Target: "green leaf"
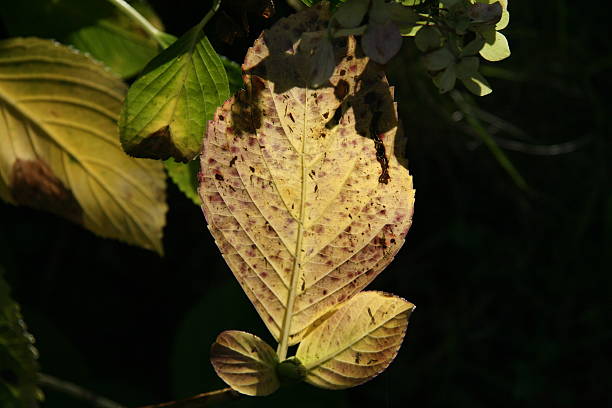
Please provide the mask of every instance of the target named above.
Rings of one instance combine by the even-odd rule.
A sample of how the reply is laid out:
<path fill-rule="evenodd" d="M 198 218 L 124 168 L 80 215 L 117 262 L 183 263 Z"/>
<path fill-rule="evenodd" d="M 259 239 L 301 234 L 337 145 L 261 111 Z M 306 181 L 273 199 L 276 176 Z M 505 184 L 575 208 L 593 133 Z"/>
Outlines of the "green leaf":
<path fill-rule="evenodd" d="M 479 35 L 477 35 L 476 38 L 469 42 L 463 49 L 460 54 L 462 57 L 474 55 L 478 54 L 483 47 L 485 43 L 485 40 Z"/>
<path fill-rule="evenodd" d="M 435 49 L 439 48 L 442 44 L 442 38 L 440 32 L 435 27 L 426 26 L 419 30 L 415 37 L 415 43 L 418 49 L 424 52 Z"/>
<path fill-rule="evenodd" d="M 0 158 L 0 198 L 15 204 L 22 204 L 57 214 L 83 226 L 101 236 L 116 239 L 162 253 L 161 239 L 167 208 L 165 201 L 165 177 L 161 163 L 130 158 L 121 150 L 117 133 L 117 121 L 126 86 L 102 65 L 73 49 L 48 40 L 34 39 L 11 39 L 0 42 L 0 144 L 2 151 Z"/>
<path fill-rule="evenodd" d="M 468 78 L 462 78 L 461 80 L 465 87 L 472 93 L 478 96 L 484 96 L 490 94 L 492 91 L 488 82 L 480 73 L 475 73 L 472 77 Z"/>
<path fill-rule="evenodd" d="M 4 281 L 2 269 L 0 267 L 0 405 L 4 408 L 32 408 L 38 406 L 38 402 L 43 400 L 43 395 L 37 384 L 37 378 L 39 367 L 37 360 L 38 353 L 34 346 L 34 338 L 27 330 L 20 311 L 19 305 L 11 298 L 8 284 Z"/>
<path fill-rule="evenodd" d="M 386 64 L 400 50 L 402 43 L 402 36 L 396 24 L 391 21 L 387 21 L 384 23 L 370 23 L 361 39 L 362 48 L 365 54 L 374 61 L 381 64 Z"/>
<path fill-rule="evenodd" d="M 448 48 L 442 48 L 428 54 L 423 57 L 423 61 L 426 68 L 430 71 L 438 71 L 446 68 L 454 62 L 455 58 L 454 56 Z"/>
<path fill-rule="evenodd" d="M 334 71 L 335 65 L 334 48 L 330 38 L 326 35 L 324 35 L 317 41 L 312 58 L 310 80 L 312 87 L 316 88 L 326 83 Z"/>
<path fill-rule="evenodd" d="M 202 205 L 197 191 L 198 181 L 198 175 L 200 168 L 199 160 L 193 160 L 187 163 L 181 163 L 177 162 L 173 159 L 169 159 L 164 162 L 169 176 L 179 189 L 182 192 L 197 205 Z"/>
<path fill-rule="evenodd" d="M 256 336 L 243 331 L 222 331 L 211 348 L 211 362 L 217 374 L 224 381 L 235 390 L 243 394 L 254 396 L 263 396 L 270 395 L 278 389 L 280 384 L 276 371 L 278 363 L 278 358 L 274 350 L 266 343 Z"/>
<path fill-rule="evenodd" d="M 335 19 L 342 27 L 349 28 L 357 27 L 362 22 L 365 15 L 368 10 L 370 4 L 370 0 L 350 0 L 339 7 L 333 16 Z"/>
<path fill-rule="evenodd" d="M 0 1 L 0 14 L 11 36 L 34 36 L 53 39 L 69 44 L 103 62 L 121 77 L 129 77 L 138 73 L 160 51 L 157 42 L 143 31 L 139 26 L 106 0 L 26 0 L 22 1 Z M 140 1 L 132 1 L 135 8 L 161 30 L 161 22 L 147 2 Z"/>
<path fill-rule="evenodd" d="M 511 53 L 507 39 L 503 34 L 492 29 L 492 31 L 488 31 L 482 32 L 485 42 L 485 43 L 480 51 L 480 55 L 487 60 L 492 61 L 499 61 L 509 57 Z"/>
<path fill-rule="evenodd" d="M 414 309 L 414 305 L 401 298 L 383 292 L 365 291 L 358 294 L 340 306 L 338 310 L 306 336 L 299 345 L 296 356 L 306 370 L 305 381 L 320 388 L 333 389 L 344 389 L 364 383 L 384 371 L 396 356 L 405 335 L 409 317 Z"/>
<path fill-rule="evenodd" d="M 182 192 L 197 205 L 200 206 L 201 202 L 197 191 L 198 181 L 198 175 L 200 168 L 199 160 L 193 160 L 186 163 L 177 162 L 171 158 L 165 161 L 166 169 L 170 178 L 177 186 L 181 192 Z M 230 93 L 234 93 L 241 89 L 243 85 L 241 66 L 223 56 L 220 56 L 228 77 L 229 83 Z"/>
<path fill-rule="evenodd" d="M 456 66 L 456 73 L 458 78 L 462 79 L 466 79 L 471 77 L 477 73 L 479 68 L 480 61 L 478 57 L 464 57 Z"/>
<path fill-rule="evenodd" d="M 438 88 L 441 94 L 448 92 L 454 88 L 456 81 L 457 77 L 454 63 L 448 67 L 443 71 L 436 75 L 433 80 L 434 83 Z"/>
<path fill-rule="evenodd" d="M 123 107 L 119 124 L 121 141 L 125 151 L 132 156 L 166 160 L 171 157 L 180 162 L 186 162 L 192 159 L 200 150 L 206 122 L 211 119 L 215 109 L 229 96 L 228 79 L 221 60 L 202 31 L 202 27 L 198 24 L 149 63 L 145 69 L 143 75 L 130 87 Z"/>

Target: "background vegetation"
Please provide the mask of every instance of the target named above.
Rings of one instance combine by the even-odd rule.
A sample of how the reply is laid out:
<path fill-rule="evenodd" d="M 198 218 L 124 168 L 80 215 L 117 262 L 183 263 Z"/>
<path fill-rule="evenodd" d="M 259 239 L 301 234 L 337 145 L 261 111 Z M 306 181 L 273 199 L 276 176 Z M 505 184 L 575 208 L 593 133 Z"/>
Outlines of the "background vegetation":
<path fill-rule="evenodd" d="M 480 128 L 468 122 L 451 97 L 439 95 L 416 58 L 418 54 L 410 38 L 388 68 L 389 82 L 395 86 L 401 115 L 409 140 L 408 154 L 417 192 L 415 219 L 404 249 L 372 287 L 389 289 L 416 304 L 405 343 L 392 367 L 370 383 L 346 392 L 324 392 L 302 384 L 264 399 L 238 401 L 235 406 L 326 406 L 342 407 L 380 404 L 386 407 L 415 406 L 577 406 L 610 402 L 609 363 L 603 358 L 612 338 L 609 314 L 612 262 L 612 146 L 609 123 L 612 58 L 609 44 L 608 7 L 602 2 L 575 3 L 565 0 L 511 1 L 512 22 L 505 32 L 511 43 L 513 57 L 484 70 L 495 92 L 477 100 Z M 223 261 L 207 230 L 200 210 L 169 183 L 169 212 L 164 241 L 165 257 L 96 236 L 53 215 L 0 203 L 0 261 L 40 352 L 42 371 L 77 383 L 129 406 L 184 397 L 223 386 L 208 362 L 208 350 L 216 335 L 224 329 L 247 329 L 267 340 L 267 332 Z M 205 29 L 217 52 L 239 62 L 259 31 L 293 10 L 285 2 L 275 1 L 276 13 L 267 20 L 256 12 L 248 13 L 249 31 L 245 32 L 241 14 L 245 2 L 230 1 Z M 169 31 L 178 36 L 197 23 L 210 7 L 200 0 L 149 1 Z M 502 147 L 526 184 L 509 176 L 482 141 L 483 130 Z M 84 407 L 81 402 L 48 390 L 46 408 Z M 0 26 L 0 39 L 9 36 Z"/>

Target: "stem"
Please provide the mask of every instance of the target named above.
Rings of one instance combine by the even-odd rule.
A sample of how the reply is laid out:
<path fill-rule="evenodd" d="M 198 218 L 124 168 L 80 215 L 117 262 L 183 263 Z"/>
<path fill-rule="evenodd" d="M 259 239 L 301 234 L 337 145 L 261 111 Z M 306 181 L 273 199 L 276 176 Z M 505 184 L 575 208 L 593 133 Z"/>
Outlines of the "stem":
<path fill-rule="evenodd" d="M 521 190 L 529 191 L 530 189 L 524 178 L 521 175 L 506 155 L 500 148 L 491 135 L 489 134 L 480 121 L 472 112 L 471 108 L 460 93 L 457 91 L 452 91 L 451 96 L 459 108 L 464 114 L 467 121 L 472 127 L 476 134 L 488 148 L 501 166 L 507 173 Z"/>
<path fill-rule="evenodd" d="M 200 22 L 198 26 L 200 30 L 204 28 L 204 27 L 208 22 L 214 15 L 218 10 L 220 6 L 222 0 L 214 0 L 211 8 L 209 11 Z"/>
<path fill-rule="evenodd" d="M 111 3 L 117 7 L 121 11 L 130 18 L 137 23 L 153 38 L 157 40 L 159 44 L 164 48 L 165 44 L 161 42 L 160 36 L 164 33 L 154 26 L 125 0 L 107 0 Z"/>
<path fill-rule="evenodd" d="M 140 408 L 203 408 L 212 406 L 221 403 L 241 398 L 242 395 L 230 388 L 225 388 L 197 395 L 186 399 L 159 404 L 146 406 Z"/>
<path fill-rule="evenodd" d="M 104 397 L 99 396 L 90 391 L 70 382 L 62 380 L 46 374 L 41 373 L 38 377 L 38 382 L 41 386 L 60 392 L 67 394 L 75 398 L 86 402 L 95 407 L 102 408 L 125 408 L 125 407 Z"/>

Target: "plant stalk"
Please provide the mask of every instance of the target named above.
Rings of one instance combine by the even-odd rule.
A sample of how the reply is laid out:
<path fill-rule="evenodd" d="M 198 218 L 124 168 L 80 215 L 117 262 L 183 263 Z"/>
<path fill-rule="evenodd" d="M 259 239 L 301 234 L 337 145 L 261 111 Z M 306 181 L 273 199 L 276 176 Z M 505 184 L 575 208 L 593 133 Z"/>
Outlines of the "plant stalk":
<path fill-rule="evenodd" d="M 222 403 L 238 399 L 242 397 L 242 395 L 230 388 L 221 389 L 197 395 L 186 399 L 141 407 L 139 408 L 204 408 L 213 406 Z"/>
<path fill-rule="evenodd" d="M 119 404 L 104 397 L 98 395 L 73 383 L 53 377 L 53 376 L 41 373 L 38 377 L 38 383 L 43 387 L 69 395 L 77 399 L 84 401 L 94 407 L 101 408 L 125 408 L 124 406 Z"/>
<path fill-rule="evenodd" d="M 168 45 L 162 41 L 162 37 L 164 33 L 151 24 L 146 18 L 130 5 L 127 1 L 123 0 L 107 0 L 114 5 L 122 12 L 127 16 L 140 25 L 143 29 L 146 32 L 159 43 L 162 48 L 164 48 Z"/>

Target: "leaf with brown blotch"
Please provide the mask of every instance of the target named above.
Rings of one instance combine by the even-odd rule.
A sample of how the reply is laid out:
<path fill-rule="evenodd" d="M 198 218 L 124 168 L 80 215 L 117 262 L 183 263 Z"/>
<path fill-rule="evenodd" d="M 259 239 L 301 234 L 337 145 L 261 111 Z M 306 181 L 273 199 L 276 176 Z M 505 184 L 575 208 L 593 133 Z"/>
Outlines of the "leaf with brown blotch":
<path fill-rule="evenodd" d="M 20 204 L 52 212 L 79 224 L 101 236 L 116 239 L 162 253 L 161 240 L 167 206 L 165 202 L 165 176 L 161 163 L 131 158 L 122 151 L 118 138 L 117 121 L 126 89 L 124 84 L 103 66 L 89 57 L 70 48 L 49 40 L 16 38 L 0 42 L 0 198 L 14 204 Z"/>
<path fill-rule="evenodd" d="M 241 331 L 224 331 L 217 338 L 211 349 L 211 361 L 218 376 L 235 390 L 243 394 L 254 396 L 263 396 L 271 394 L 279 388 L 280 384 L 276 371 L 278 360 L 276 353 L 271 347 L 257 336 Z"/>
<path fill-rule="evenodd" d="M 311 55 L 318 36 L 309 33 L 326 29 L 330 13 L 323 7 L 314 7 L 280 21 L 261 36 L 247 53 L 243 67 L 247 89 L 228 101 L 218 110 L 209 125 L 201 159 L 200 195 L 208 225 L 226 261 L 272 334 L 279 341 L 278 358 L 285 359 L 288 345 L 296 344 L 336 306 L 352 297 L 373 280 L 391 261 L 403 243 L 411 222 L 414 198 L 411 176 L 394 155 L 398 122 L 392 92 L 383 73 L 357 50 L 354 38 L 334 43 L 337 63 L 328 85 L 315 90 L 309 88 Z"/>
<path fill-rule="evenodd" d="M 414 305 L 400 298 L 383 292 L 366 291 L 360 293 L 344 304 L 326 320 L 305 337 L 298 347 L 296 357 L 306 370 L 305 381 L 320 388 L 333 389 L 342 389 L 352 387 L 366 382 L 385 370 L 395 357 L 403 341 L 410 315 L 414 309 Z"/>

